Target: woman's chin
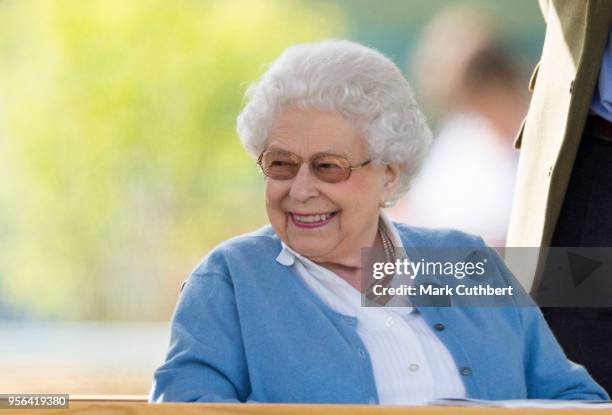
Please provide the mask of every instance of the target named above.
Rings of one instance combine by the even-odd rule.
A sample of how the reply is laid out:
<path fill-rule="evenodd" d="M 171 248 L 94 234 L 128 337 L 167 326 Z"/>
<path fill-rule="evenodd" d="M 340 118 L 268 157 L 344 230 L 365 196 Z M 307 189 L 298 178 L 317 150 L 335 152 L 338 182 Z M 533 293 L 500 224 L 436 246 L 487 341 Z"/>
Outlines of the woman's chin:
<path fill-rule="evenodd" d="M 290 241 L 290 245 L 292 249 L 301 255 L 315 261 L 319 261 L 319 258 L 324 258 L 329 251 L 329 250 L 325 248 L 325 242 L 311 238 L 314 240 L 308 240 L 306 241 L 301 238 L 295 241 Z"/>

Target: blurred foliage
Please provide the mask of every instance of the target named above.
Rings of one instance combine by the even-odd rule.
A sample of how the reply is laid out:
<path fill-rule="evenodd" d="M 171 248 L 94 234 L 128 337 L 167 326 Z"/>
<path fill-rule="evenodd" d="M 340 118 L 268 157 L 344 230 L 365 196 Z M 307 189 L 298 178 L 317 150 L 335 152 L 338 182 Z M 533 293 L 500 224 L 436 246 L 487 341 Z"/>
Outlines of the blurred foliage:
<path fill-rule="evenodd" d="M 266 224 L 261 177 L 254 163 L 241 148 L 233 129 L 247 82 L 256 79 L 270 61 L 290 44 L 343 35 L 346 23 L 339 9 L 326 3 L 307 4 L 284 0 L 273 1 L 239 0 L 226 1 L 8 0 L 0 1 L 0 288 L 3 301 L 27 308 L 35 318 L 118 320 L 169 319 L 181 282 L 206 251 L 224 239 Z"/>

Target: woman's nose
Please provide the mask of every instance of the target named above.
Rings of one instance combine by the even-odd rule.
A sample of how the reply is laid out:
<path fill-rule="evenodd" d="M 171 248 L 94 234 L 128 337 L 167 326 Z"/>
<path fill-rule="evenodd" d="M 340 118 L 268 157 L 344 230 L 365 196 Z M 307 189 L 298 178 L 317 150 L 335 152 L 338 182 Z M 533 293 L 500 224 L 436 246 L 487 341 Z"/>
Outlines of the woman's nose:
<path fill-rule="evenodd" d="M 317 184 L 317 178 L 313 176 L 307 163 L 303 163 L 300 167 L 296 175 L 292 181 L 289 195 L 297 201 L 302 202 L 319 195 L 319 192 L 316 186 Z"/>

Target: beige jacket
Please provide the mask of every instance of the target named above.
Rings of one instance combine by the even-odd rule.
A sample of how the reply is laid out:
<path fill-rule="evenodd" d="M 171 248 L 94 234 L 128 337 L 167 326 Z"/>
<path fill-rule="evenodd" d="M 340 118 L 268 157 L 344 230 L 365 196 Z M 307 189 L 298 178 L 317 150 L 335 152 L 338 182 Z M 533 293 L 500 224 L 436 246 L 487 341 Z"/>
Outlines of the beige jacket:
<path fill-rule="evenodd" d="M 531 77 L 529 88 L 533 93 L 528 113 L 515 142 L 515 148 L 521 149 L 511 218 L 506 246 L 534 247 L 549 246 L 559 216 L 593 93 L 598 77 L 604 49 L 607 41 L 612 13 L 612 0 L 540 0 L 540 5 L 547 24 L 542 56 Z M 509 249 L 506 255 L 507 263 L 527 289 L 537 289 L 543 264 L 542 255 L 534 257 L 532 261 L 526 261 L 523 254 Z"/>

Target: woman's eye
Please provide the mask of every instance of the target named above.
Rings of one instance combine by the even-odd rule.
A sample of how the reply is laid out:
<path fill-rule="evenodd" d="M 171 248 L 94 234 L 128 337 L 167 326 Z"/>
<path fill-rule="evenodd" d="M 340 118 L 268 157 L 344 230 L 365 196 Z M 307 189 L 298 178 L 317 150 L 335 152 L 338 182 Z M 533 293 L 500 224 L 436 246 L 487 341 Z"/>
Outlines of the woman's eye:
<path fill-rule="evenodd" d="M 273 167 L 280 167 L 289 166 L 292 164 L 288 162 L 283 160 L 275 160 L 271 162 L 270 166 Z"/>
<path fill-rule="evenodd" d="M 318 170 L 319 169 L 327 170 L 340 169 L 340 166 L 336 164 L 332 163 L 319 163 L 317 166 Z"/>

